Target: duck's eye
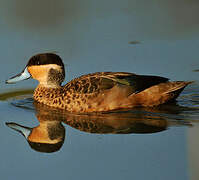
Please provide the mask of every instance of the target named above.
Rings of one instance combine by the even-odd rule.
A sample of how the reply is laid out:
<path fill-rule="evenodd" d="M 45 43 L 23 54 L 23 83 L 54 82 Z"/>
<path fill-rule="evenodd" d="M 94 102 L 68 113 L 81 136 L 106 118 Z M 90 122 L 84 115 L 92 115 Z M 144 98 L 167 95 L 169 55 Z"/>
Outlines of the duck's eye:
<path fill-rule="evenodd" d="M 38 59 L 36 62 L 36 65 L 40 65 L 40 61 Z"/>

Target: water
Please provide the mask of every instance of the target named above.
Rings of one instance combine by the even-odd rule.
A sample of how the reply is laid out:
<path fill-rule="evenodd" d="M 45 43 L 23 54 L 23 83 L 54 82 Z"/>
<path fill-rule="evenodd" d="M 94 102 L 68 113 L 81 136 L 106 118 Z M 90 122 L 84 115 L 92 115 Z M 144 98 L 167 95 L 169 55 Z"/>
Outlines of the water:
<path fill-rule="evenodd" d="M 1 147 L 0 151 L 1 155 L 0 171 L 2 179 L 62 179 L 146 179 L 195 180 L 199 179 L 198 167 L 199 163 L 198 123 L 199 117 L 199 75 L 198 70 L 199 66 L 198 55 L 199 40 L 198 31 L 198 19 L 199 5 L 197 1 L 176 0 L 170 1 L 163 0 L 157 1 L 136 0 L 110 1 L 69 1 L 38 0 L 30 1 L 9 1 L 1 0 L 0 5 L 0 38 L 1 55 L 0 78 L 0 112 L 1 126 L 0 137 Z M 86 115 L 74 115 L 39 106 L 32 101 L 32 93 L 37 84 L 34 80 L 25 81 L 14 85 L 5 85 L 5 80 L 22 71 L 29 58 L 36 53 L 43 52 L 56 52 L 63 58 L 66 69 L 66 82 L 83 74 L 101 71 L 124 71 L 144 74 L 165 76 L 173 80 L 195 80 L 194 84 L 188 86 L 179 97 L 176 104 L 165 105 L 158 108 L 149 108 L 129 110 L 122 112 L 114 112 L 110 114 Z M 7 121 L 33 128 L 43 123 L 44 127 L 48 123 L 55 134 L 61 145 L 58 151 L 51 153 L 40 152 L 31 147 L 23 136 L 6 125 Z"/>
<path fill-rule="evenodd" d="M 90 175 L 89 177 L 102 178 L 114 178 L 118 179 L 125 178 L 144 178 L 149 175 L 150 178 L 165 179 L 179 177 L 183 179 L 188 179 L 189 173 L 196 167 L 192 165 L 193 154 L 188 152 L 197 147 L 197 141 L 190 132 L 197 131 L 198 127 L 199 105 L 199 101 L 198 84 L 191 86 L 185 90 L 179 98 L 177 103 L 162 106 L 154 108 L 139 108 L 120 112 L 114 111 L 110 113 L 96 114 L 84 114 L 84 115 L 68 113 L 61 110 L 54 109 L 34 102 L 30 95 L 31 90 L 1 94 L 1 106 L 3 109 L 2 126 L 1 137 L 2 146 L 1 150 L 4 155 L 2 158 L 5 162 L 2 166 L 2 173 L 4 177 L 11 178 L 13 174 L 7 174 L 11 165 L 13 173 L 18 177 L 22 178 L 30 173 L 32 173 L 30 179 L 37 178 L 54 178 L 58 175 L 64 177 L 75 179 L 80 177 L 84 178 Z M 9 129 L 7 122 L 16 124 L 34 129 L 29 136 L 28 142 L 19 132 Z M 47 127 L 50 127 L 50 132 L 54 139 L 46 138 Z M 42 142 L 48 143 L 50 146 L 42 146 Z M 188 145 L 190 142 L 194 144 L 194 147 Z M 56 175 L 51 172 L 56 170 Z M 78 170 L 78 174 L 73 172 Z M 159 172 L 155 172 L 158 168 Z M 145 173 L 141 173 L 144 169 Z M 33 174 L 32 169 L 35 169 Z M 188 136 L 190 140 L 185 137 Z"/>

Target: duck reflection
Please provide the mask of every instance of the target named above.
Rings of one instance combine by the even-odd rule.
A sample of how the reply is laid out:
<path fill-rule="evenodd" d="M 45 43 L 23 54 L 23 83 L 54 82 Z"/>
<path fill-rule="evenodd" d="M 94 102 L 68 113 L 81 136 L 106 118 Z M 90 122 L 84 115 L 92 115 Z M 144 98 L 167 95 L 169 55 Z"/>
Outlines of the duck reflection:
<path fill-rule="evenodd" d="M 145 133 L 153 133 L 160 132 L 166 130 L 169 126 L 178 125 L 188 125 L 190 124 L 183 121 L 172 121 L 167 119 L 169 118 L 160 114 L 170 111 L 172 113 L 173 108 L 167 109 L 165 105 L 163 109 L 161 107 L 154 109 L 140 109 L 128 110 L 121 112 L 116 111 L 109 113 L 83 114 L 74 114 L 61 110 L 55 108 L 51 108 L 42 104 L 34 102 L 34 108 L 35 106 L 37 120 L 39 121 L 39 125 L 32 128 L 28 127 L 12 122 L 7 122 L 6 125 L 20 133 L 25 137 L 29 144 L 31 148 L 37 151 L 41 152 L 45 152 L 49 153 L 58 151 L 62 146 L 64 142 L 65 138 L 65 127 L 62 125 L 64 124 L 68 125 L 78 130 L 90 133 L 107 134 L 109 133 L 114 134 Z M 177 112 L 175 108 L 175 114 Z"/>
<path fill-rule="evenodd" d="M 10 122 L 12 123 L 6 123 L 7 126 L 17 131 L 23 135 L 25 137 L 29 144 L 31 148 L 37 151 L 44 152 L 49 152 L 47 153 L 58 151 L 61 147 L 63 144 L 65 137 L 65 129 L 61 122 L 58 118 L 54 118 L 54 116 L 50 115 L 51 113 L 45 115 L 40 113 L 39 112 L 36 116 L 39 122 L 38 126 L 32 128 L 20 125 L 16 123 Z"/>

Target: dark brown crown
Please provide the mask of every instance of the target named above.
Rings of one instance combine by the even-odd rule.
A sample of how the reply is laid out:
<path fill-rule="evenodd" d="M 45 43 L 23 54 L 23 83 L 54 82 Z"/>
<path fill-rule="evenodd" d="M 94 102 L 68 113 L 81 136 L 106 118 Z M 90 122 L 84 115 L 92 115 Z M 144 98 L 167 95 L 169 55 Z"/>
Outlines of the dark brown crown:
<path fill-rule="evenodd" d="M 45 53 L 41 54 L 38 54 L 30 58 L 29 62 L 28 62 L 27 66 L 37 65 L 41 65 L 54 64 L 64 67 L 64 65 L 61 58 L 57 55 L 52 53 Z"/>

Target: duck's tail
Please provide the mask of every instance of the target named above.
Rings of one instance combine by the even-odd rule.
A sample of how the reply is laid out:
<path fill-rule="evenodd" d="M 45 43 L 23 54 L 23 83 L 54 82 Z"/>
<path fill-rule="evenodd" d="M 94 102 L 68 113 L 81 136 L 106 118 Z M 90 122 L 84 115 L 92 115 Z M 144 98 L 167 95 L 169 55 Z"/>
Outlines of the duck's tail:
<path fill-rule="evenodd" d="M 133 94 L 129 96 L 129 100 L 135 102 L 132 102 L 138 106 L 155 106 L 166 103 L 174 101 L 176 99 L 186 86 L 194 82 L 192 81 L 175 81 L 171 82 L 169 81 L 167 82 L 158 84 L 151 87 L 137 94 Z"/>
<path fill-rule="evenodd" d="M 175 81 L 171 82 L 163 83 L 163 87 L 165 83 L 165 88 L 163 88 L 163 90 L 162 94 L 172 94 L 173 98 L 176 99 L 182 91 L 183 91 L 186 86 L 194 82 L 192 81 Z"/>

